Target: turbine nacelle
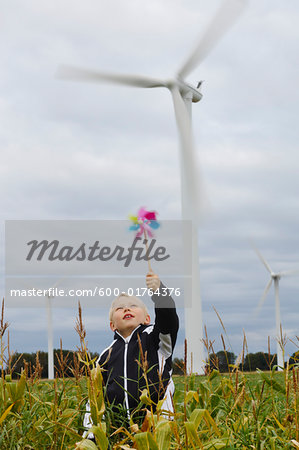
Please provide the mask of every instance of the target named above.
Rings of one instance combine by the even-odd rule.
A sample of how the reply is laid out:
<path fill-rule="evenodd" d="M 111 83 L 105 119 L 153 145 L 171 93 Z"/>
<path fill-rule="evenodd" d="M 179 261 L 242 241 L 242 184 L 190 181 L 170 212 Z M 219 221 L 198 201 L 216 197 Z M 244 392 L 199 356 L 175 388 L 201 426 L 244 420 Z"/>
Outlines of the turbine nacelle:
<path fill-rule="evenodd" d="M 165 81 L 164 86 L 170 90 L 170 91 L 177 87 L 183 99 L 188 98 L 189 98 L 195 103 L 199 102 L 202 98 L 203 96 L 199 89 L 202 83 L 203 82 L 199 82 L 197 87 L 185 82 L 182 78 L 178 77 L 175 79 L 173 79 Z M 160 86 L 162 85 L 158 86 L 156 87 L 162 87 Z"/>
<path fill-rule="evenodd" d="M 191 94 L 192 94 L 192 102 L 195 103 L 199 102 L 202 98 L 203 95 L 202 94 L 199 89 L 194 86 L 191 85 L 183 80 L 178 78 L 177 80 L 177 84 L 179 88 L 179 90 L 183 98 L 185 98 Z"/>

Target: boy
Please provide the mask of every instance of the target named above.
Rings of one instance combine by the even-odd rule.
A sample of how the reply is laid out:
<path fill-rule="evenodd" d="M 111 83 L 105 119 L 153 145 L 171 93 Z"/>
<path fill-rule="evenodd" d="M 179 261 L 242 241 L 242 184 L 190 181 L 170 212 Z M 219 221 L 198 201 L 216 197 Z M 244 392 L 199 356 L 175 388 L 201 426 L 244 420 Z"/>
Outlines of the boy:
<path fill-rule="evenodd" d="M 146 388 L 146 383 L 142 369 L 137 361 L 141 362 L 140 351 L 140 343 L 148 364 L 147 376 L 150 394 L 154 409 L 157 402 L 164 398 L 162 410 L 173 411 L 172 396 L 175 388 L 171 378 L 172 370 L 172 355 L 176 340 L 179 323 L 178 317 L 176 313 L 175 304 L 167 289 L 160 281 L 159 276 L 150 272 L 146 277 L 147 288 L 153 291 L 152 299 L 155 306 L 155 324 L 150 326 L 150 317 L 145 306 L 141 300 L 136 297 L 122 294 L 113 301 L 109 312 L 110 327 L 114 333 L 114 340 L 110 346 L 102 352 L 97 362 L 103 367 L 103 380 L 106 387 L 106 396 L 110 404 L 123 406 L 128 419 L 140 402 L 141 391 Z M 87 412 L 84 421 L 84 426 L 91 427 L 90 416 Z"/>

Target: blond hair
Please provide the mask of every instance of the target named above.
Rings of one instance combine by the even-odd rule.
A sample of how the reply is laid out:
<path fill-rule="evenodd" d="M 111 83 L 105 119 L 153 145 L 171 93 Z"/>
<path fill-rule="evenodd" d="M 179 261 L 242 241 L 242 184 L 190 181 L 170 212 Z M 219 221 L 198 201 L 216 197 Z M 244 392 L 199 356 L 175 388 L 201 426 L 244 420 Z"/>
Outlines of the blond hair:
<path fill-rule="evenodd" d="M 113 316 L 113 314 L 120 299 L 121 298 L 126 297 L 124 298 L 129 298 L 133 300 L 137 303 L 139 307 L 141 307 L 144 311 L 146 316 L 148 313 L 148 311 L 146 305 L 139 298 L 135 296 L 131 296 L 123 292 L 122 292 L 112 301 L 111 306 L 109 312 L 109 321 L 112 322 Z"/>

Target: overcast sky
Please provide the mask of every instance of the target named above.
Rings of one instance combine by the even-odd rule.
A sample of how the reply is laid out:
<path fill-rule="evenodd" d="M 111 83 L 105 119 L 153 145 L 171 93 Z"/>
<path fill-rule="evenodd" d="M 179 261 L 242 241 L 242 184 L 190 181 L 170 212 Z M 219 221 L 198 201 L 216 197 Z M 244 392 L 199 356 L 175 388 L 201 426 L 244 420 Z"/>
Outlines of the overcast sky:
<path fill-rule="evenodd" d="M 180 180 L 178 139 L 171 97 L 166 89 L 137 89 L 101 84 L 87 84 L 57 80 L 55 74 L 60 64 L 68 64 L 108 71 L 135 73 L 165 78 L 173 76 L 189 53 L 220 5 L 220 1 L 186 0 L 135 0 L 85 1 L 53 0 L 49 2 L 15 0 L 2 5 L 0 28 L 1 72 L 0 76 L 1 220 L 1 254 L 4 255 L 4 220 L 11 219 L 123 219 L 143 205 L 158 211 L 160 220 L 180 218 Z M 208 207 L 199 231 L 201 293 L 204 323 L 217 351 L 221 348 L 220 335 L 223 331 L 213 308 L 217 309 L 227 330 L 233 351 L 238 354 L 242 346 L 242 336 L 245 329 L 250 352 L 267 350 L 267 337 L 271 336 L 272 352 L 276 350 L 274 292 L 272 288 L 258 318 L 253 312 L 270 277 L 250 246 L 251 238 L 275 271 L 299 268 L 299 208 L 298 103 L 299 5 L 297 0 L 253 0 L 236 24 L 199 66 L 187 78 L 191 84 L 203 80 L 203 101 L 193 105 L 193 124 L 197 155 Z M 32 351 L 47 348 L 46 316 L 44 308 L 28 309 L 7 308 L 6 316 L 10 324 L 11 346 L 15 351 Z M 281 278 L 280 288 L 282 327 L 292 341 L 298 333 L 299 314 L 299 276 Z M 90 348 L 99 351 L 109 343 L 113 335 L 108 331 L 107 310 L 86 308 L 84 312 Z M 74 331 L 75 307 L 54 309 L 56 348 L 61 336 L 65 347 L 74 348 L 79 343 Z M 180 310 L 181 328 L 176 354 L 181 357 L 184 332 L 183 311 Z M 1 265 L 3 293 L 5 272 L 3 255 Z M 297 348 L 288 341 L 287 352 L 292 354 Z"/>

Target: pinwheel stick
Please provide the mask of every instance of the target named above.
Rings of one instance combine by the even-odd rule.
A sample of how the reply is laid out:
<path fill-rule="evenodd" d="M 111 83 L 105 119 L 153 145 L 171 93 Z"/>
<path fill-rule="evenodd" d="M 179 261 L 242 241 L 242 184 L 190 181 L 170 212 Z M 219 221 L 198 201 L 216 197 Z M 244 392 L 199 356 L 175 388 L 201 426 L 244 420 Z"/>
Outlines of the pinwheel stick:
<path fill-rule="evenodd" d="M 148 239 L 146 230 L 144 228 L 144 236 L 145 240 L 144 241 L 146 249 L 147 260 L 148 264 L 149 272 L 152 272 L 152 269 L 149 258 L 148 245 Z"/>

